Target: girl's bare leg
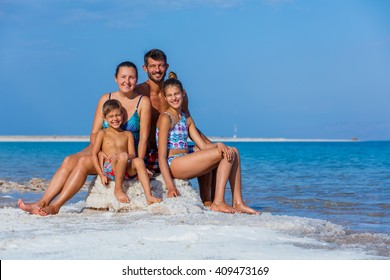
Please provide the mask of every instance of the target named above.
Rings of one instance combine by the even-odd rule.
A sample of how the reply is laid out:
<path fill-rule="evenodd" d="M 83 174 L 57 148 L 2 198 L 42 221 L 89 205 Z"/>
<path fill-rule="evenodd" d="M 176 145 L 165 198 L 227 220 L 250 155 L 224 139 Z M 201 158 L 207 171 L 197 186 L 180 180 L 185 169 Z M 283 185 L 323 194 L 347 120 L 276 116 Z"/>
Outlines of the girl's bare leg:
<path fill-rule="evenodd" d="M 210 207 L 211 210 L 216 211 L 228 213 L 234 213 L 236 212 L 234 208 L 230 206 L 225 202 L 224 198 L 226 187 L 227 182 L 231 172 L 232 167 L 232 163 L 228 162 L 226 158 L 223 158 L 219 164 L 217 168 L 216 181 L 215 196 L 213 202 Z"/>
<path fill-rule="evenodd" d="M 214 201 L 210 206 L 210 210 L 230 213 L 234 213 L 236 211 L 224 202 L 224 193 L 231 168 L 231 164 L 226 159 L 222 159 L 217 149 L 207 149 L 187 155 L 178 157 L 173 160 L 170 167 L 171 172 L 174 178 L 184 179 L 193 178 L 208 173 L 217 167 L 216 192 Z"/>
<path fill-rule="evenodd" d="M 115 184 L 114 193 L 119 202 L 124 203 L 129 203 L 129 199 L 123 190 L 122 184 L 124 179 L 125 171 L 127 167 L 127 163 L 128 157 L 127 153 L 120 153 L 111 163 L 113 169 L 115 173 Z"/>
<path fill-rule="evenodd" d="M 195 178 L 210 172 L 212 170 L 217 167 L 219 162 L 221 161 L 221 157 L 217 149 L 207 149 L 205 150 L 201 150 L 197 152 L 178 157 L 173 160 L 170 166 L 170 170 L 174 178 L 181 179 Z"/>
<path fill-rule="evenodd" d="M 134 158 L 131 163 L 131 166 L 129 167 L 130 171 L 129 174 L 133 174 L 137 173 L 139 181 L 140 181 L 144 191 L 146 199 L 148 205 L 161 202 L 161 199 L 154 196 L 153 196 L 151 192 L 150 181 L 145 165 L 144 161 L 140 158 Z"/>
<path fill-rule="evenodd" d="M 48 187 L 43 195 L 38 202 L 25 204 L 20 198 L 18 204 L 21 209 L 32 214 L 40 214 L 40 210 L 50 204 L 53 199 L 61 192 L 70 174 L 77 164 L 78 160 L 82 157 L 89 154 L 90 150 L 89 145 L 87 148 L 80 152 L 66 157 L 52 178 L 50 182 Z"/>
<path fill-rule="evenodd" d="M 213 198 L 213 193 L 212 188 L 214 187 L 215 189 L 215 178 L 212 176 L 215 176 L 215 172 L 210 172 L 205 174 L 197 177 L 199 187 L 199 191 L 200 197 L 204 205 L 208 207 L 212 204 Z M 210 139 L 205 138 L 203 134 L 201 134 L 203 139 L 208 143 L 212 143 L 208 140 Z M 201 151 L 200 150 L 196 145 L 194 148 L 195 152 Z"/>
<path fill-rule="evenodd" d="M 92 155 L 86 155 L 79 159 L 77 164 L 73 170 L 70 174 L 64 186 L 56 200 L 54 200 L 51 204 L 44 207 L 42 209 L 38 214 L 42 215 L 53 214 L 57 214 L 62 206 L 80 190 L 83 186 L 86 180 L 88 175 L 95 175 L 96 173 L 92 160 Z"/>
<path fill-rule="evenodd" d="M 236 211 L 242 213 L 255 214 L 259 214 L 261 213 L 248 206 L 244 203 L 242 196 L 242 180 L 241 175 L 240 156 L 238 151 L 237 148 L 233 148 L 235 153 L 234 160 L 229 178 L 230 186 L 231 186 L 232 194 L 233 207 Z"/>

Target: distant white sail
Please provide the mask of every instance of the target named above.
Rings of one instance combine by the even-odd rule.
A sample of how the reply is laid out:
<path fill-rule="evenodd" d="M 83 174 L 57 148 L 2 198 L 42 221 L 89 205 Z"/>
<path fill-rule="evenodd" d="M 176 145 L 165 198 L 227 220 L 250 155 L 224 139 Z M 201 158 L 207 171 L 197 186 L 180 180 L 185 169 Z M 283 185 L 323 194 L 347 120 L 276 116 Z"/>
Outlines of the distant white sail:
<path fill-rule="evenodd" d="M 237 138 L 237 126 L 235 123 L 234 130 L 233 138 Z"/>

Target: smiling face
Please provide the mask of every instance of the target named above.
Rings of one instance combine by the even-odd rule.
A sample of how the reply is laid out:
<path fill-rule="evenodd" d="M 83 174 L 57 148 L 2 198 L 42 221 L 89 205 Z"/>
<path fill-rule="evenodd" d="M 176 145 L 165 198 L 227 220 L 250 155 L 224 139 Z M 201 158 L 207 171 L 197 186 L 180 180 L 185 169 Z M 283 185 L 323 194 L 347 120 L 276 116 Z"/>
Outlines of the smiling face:
<path fill-rule="evenodd" d="M 164 92 L 165 98 L 168 103 L 172 108 L 176 109 L 181 108 L 181 106 L 183 102 L 184 93 L 182 91 L 179 86 L 175 85 L 172 85 L 165 87 Z"/>
<path fill-rule="evenodd" d="M 166 61 L 160 60 L 155 60 L 151 58 L 147 58 L 147 64 L 143 66 L 143 68 L 146 72 L 150 80 L 156 83 L 159 83 L 163 81 L 166 75 L 166 72 L 169 66 L 169 65 L 164 62 Z"/>
<path fill-rule="evenodd" d="M 106 120 L 110 127 L 117 129 L 120 127 L 123 122 L 123 114 L 120 108 L 115 108 L 109 111 L 108 111 L 104 117 L 105 121 Z"/>
<path fill-rule="evenodd" d="M 128 93 L 133 92 L 137 83 L 137 72 L 135 68 L 126 66 L 121 66 L 123 67 L 120 67 L 115 77 L 115 81 L 117 82 L 119 90 L 123 93 Z"/>

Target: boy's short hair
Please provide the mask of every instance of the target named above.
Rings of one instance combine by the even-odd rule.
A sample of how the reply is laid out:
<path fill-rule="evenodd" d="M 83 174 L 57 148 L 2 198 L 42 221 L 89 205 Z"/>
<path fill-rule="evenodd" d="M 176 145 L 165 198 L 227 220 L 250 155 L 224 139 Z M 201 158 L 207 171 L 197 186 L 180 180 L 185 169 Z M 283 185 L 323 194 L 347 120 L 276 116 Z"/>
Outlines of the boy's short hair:
<path fill-rule="evenodd" d="M 121 103 L 118 100 L 114 99 L 108 99 L 103 105 L 102 112 L 103 110 L 103 116 L 106 117 L 106 115 L 112 111 L 112 110 L 117 109 L 121 109 L 122 107 Z"/>

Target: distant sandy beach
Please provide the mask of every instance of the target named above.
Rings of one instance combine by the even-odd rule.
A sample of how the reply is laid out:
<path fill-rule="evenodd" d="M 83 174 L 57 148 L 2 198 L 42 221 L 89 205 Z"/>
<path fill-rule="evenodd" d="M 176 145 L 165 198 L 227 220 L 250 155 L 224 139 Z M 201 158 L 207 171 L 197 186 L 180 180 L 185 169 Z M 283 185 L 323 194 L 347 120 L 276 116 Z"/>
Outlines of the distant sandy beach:
<path fill-rule="evenodd" d="M 33 136 L 13 135 L 0 135 L 0 142 L 89 142 L 89 136 L 69 136 L 46 135 L 38 136 L 40 135 Z M 356 139 L 304 139 L 274 138 L 261 138 L 239 137 L 225 137 L 209 136 L 210 140 L 214 142 L 346 142 L 359 141 Z"/>

